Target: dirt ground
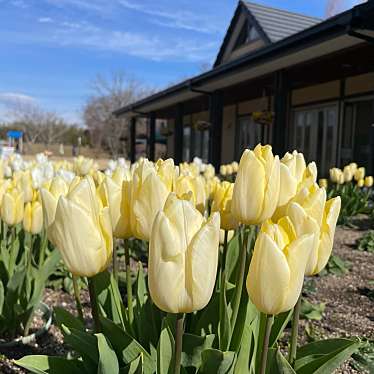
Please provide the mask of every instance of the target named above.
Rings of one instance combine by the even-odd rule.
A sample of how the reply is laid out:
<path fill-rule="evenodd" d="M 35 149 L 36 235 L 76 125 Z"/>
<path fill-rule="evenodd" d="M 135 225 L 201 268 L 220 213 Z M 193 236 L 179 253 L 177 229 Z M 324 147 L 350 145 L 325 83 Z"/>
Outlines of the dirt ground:
<path fill-rule="evenodd" d="M 374 253 L 362 252 L 355 250 L 355 242 L 368 230 L 368 220 L 362 219 L 357 222 L 358 227 L 354 229 L 349 229 L 338 227 L 335 238 L 334 253 L 350 264 L 350 269 L 348 273 L 343 275 L 328 274 L 316 277 L 313 281 L 314 287 L 313 291 L 307 293 L 306 299 L 313 303 L 325 303 L 325 310 L 321 321 L 301 321 L 301 331 L 300 342 L 306 342 L 310 337 L 310 330 L 316 337 L 359 337 L 374 340 L 374 302 L 368 291 L 373 295 L 374 285 Z M 13 365 L 11 360 L 30 354 L 66 355 L 69 349 L 63 343 L 62 335 L 56 326 L 52 325 L 48 333 L 43 336 L 35 343 L 26 346 L 9 349 L 0 349 L 0 373 L 24 373 L 25 371 Z M 44 301 L 51 306 L 59 305 L 75 314 L 75 305 L 73 297 L 61 291 L 55 291 L 47 289 L 44 296 Z M 352 362 L 347 362 L 335 373 L 359 373 L 353 367 Z M 86 292 L 82 292 L 83 304 L 86 316 L 89 317 L 88 296 Z"/>

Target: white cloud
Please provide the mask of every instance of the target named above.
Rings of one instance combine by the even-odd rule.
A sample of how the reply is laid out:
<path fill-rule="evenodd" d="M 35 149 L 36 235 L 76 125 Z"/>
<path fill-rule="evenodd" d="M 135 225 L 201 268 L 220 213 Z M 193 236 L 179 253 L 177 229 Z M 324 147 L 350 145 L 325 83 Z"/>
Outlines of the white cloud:
<path fill-rule="evenodd" d="M 23 93 L 5 92 L 0 92 L 0 104 L 5 105 L 5 106 L 14 104 L 19 103 L 27 103 L 32 104 L 36 102 L 36 99 L 28 95 L 22 94 Z"/>
<path fill-rule="evenodd" d="M 38 17 L 38 22 L 41 23 L 53 23 L 53 19 L 49 17 L 40 17 L 39 19 Z"/>
<path fill-rule="evenodd" d="M 151 21 L 156 24 L 167 27 L 182 29 L 204 33 L 215 33 L 221 30 L 216 25 L 204 15 L 204 16 L 188 11 L 168 11 L 146 7 L 134 2 L 127 0 L 118 0 L 121 5 L 125 8 L 141 12 L 154 17 L 159 17 L 160 19 L 151 18 Z"/>
<path fill-rule="evenodd" d="M 28 7 L 28 6 L 25 1 L 21 0 L 12 0 L 11 3 L 14 6 L 18 8 L 24 9 Z"/>

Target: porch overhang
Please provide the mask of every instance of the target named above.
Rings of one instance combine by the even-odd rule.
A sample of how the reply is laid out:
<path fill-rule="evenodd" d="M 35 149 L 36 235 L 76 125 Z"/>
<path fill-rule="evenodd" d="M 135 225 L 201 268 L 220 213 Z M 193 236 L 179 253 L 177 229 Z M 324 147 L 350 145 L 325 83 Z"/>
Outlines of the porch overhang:
<path fill-rule="evenodd" d="M 113 113 L 117 116 L 124 116 L 131 117 L 158 112 L 182 102 L 188 101 L 203 95 L 227 88 L 249 80 L 271 74 L 277 71 L 337 52 L 372 40 L 374 27 L 374 1 L 368 1 L 349 10 L 278 42 L 270 45 L 250 54 L 219 66 L 207 72 L 187 80 L 118 110 Z"/>

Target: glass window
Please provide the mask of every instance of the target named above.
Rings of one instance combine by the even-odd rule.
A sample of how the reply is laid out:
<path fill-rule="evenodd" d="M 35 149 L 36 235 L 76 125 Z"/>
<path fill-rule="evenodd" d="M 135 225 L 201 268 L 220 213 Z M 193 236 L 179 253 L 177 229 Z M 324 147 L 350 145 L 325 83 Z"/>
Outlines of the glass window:
<path fill-rule="evenodd" d="M 191 161 L 191 127 L 189 126 L 184 126 L 183 131 L 183 161 Z"/>
<path fill-rule="evenodd" d="M 252 149 L 259 143 L 263 142 L 263 125 L 258 123 L 254 122 L 251 116 L 245 116 L 239 118 L 238 123 L 238 137 L 237 142 L 238 146 L 237 151 L 237 158 L 239 158 L 242 153 L 245 149 Z"/>

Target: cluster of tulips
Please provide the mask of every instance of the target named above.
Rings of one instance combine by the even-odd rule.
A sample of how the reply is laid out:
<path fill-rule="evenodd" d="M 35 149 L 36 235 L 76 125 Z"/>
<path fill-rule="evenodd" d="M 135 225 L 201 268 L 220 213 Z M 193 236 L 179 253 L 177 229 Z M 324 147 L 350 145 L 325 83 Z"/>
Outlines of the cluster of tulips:
<path fill-rule="evenodd" d="M 373 176 L 365 176 L 366 172 L 364 167 L 358 167 L 357 163 L 352 162 L 344 167 L 343 170 L 339 168 L 333 167 L 335 168 L 330 169 L 330 181 L 335 184 L 342 185 L 346 183 L 350 183 L 354 181 L 359 188 L 365 187 L 369 188 L 373 186 Z M 320 179 L 320 185 L 327 187 L 328 183 L 326 179 Z"/>
<path fill-rule="evenodd" d="M 217 347 L 224 353 L 234 346 L 247 358 L 240 359 L 247 372 L 265 373 L 270 362 L 269 338 L 274 345 L 292 316 L 292 332 L 287 363 L 278 349 L 277 356 L 288 372 L 294 372 L 299 364 L 305 373 L 312 359 L 306 363 L 296 364 L 299 314 L 304 277 L 318 274 L 326 265 L 332 252 L 335 229 L 341 206 L 340 196 L 328 200 L 325 187 L 317 185 L 317 166 L 312 162 L 307 165 L 303 155 L 297 152 L 287 153 L 281 159 L 273 153 L 270 145 L 259 145 L 253 150 L 245 150 L 239 164 L 221 165 L 220 176 L 237 174 L 234 183 L 217 176 L 213 167 L 198 161 L 175 165 L 172 159 L 152 162 L 144 158 L 132 165 L 123 160 L 110 161 L 106 172 L 101 172 L 93 160 L 80 157 L 72 162 L 50 162 L 42 156 L 35 162 L 15 168 L 10 160 L 4 168 L 9 168 L 1 188 L 1 207 L 2 219 L 11 225 L 23 221 L 25 229 L 36 232 L 44 226 L 49 240 L 59 251 L 68 270 L 76 277 L 87 277 L 96 334 L 102 331 L 102 310 L 98 304 L 94 280 L 111 265 L 114 279 L 118 279 L 118 257 L 114 240 L 124 239 L 126 264 L 127 298 L 126 317 L 129 323 L 128 332 L 134 336 L 132 324 L 136 322 L 131 282 L 129 250 L 130 243 L 135 239 L 149 243 L 148 264 L 148 285 L 151 301 L 162 311 L 175 316 L 176 323 L 174 331 L 171 365 L 166 372 L 180 373 L 185 314 L 195 315 L 199 311 L 207 309 L 214 293 L 219 293 L 219 306 L 212 312 L 219 315 Z M 241 314 L 243 302 L 253 306 L 261 316 L 262 333 L 257 332 L 256 348 L 244 350 L 245 341 L 235 346 L 233 342 L 239 321 L 247 321 Z M 234 285 L 229 278 L 233 271 L 227 266 L 232 256 L 229 244 L 235 240 L 239 242 Z M 359 168 L 352 174 L 360 180 L 364 177 Z M 271 337 L 275 327 L 279 333 L 275 340 Z M 246 279 L 247 297 L 242 291 Z M 257 349 L 258 357 L 251 359 Z M 38 371 L 23 363 L 24 367 Z"/>

